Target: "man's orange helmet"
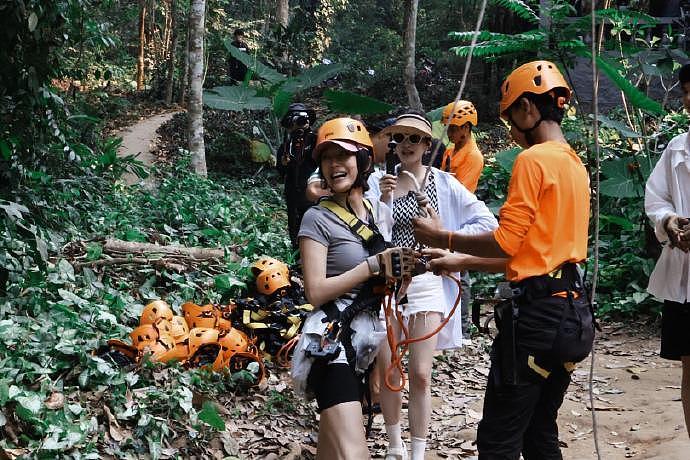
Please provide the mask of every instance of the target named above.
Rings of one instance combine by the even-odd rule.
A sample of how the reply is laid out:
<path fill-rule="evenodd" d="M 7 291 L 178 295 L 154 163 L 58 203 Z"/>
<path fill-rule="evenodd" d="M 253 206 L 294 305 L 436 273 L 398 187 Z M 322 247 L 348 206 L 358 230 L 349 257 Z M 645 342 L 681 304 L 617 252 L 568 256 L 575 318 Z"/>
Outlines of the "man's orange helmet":
<path fill-rule="evenodd" d="M 170 306 L 167 302 L 160 300 L 154 300 L 146 305 L 143 310 L 140 321 L 140 325 L 149 324 L 154 324 L 158 319 L 163 318 L 169 321 L 171 321 L 174 314 Z"/>
<path fill-rule="evenodd" d="M 320 155 L 325 147 L 330 143 L 336 144 L 353 153 L 358 151 L 362 146 L 367 148 L 373 156 L 373 145 L 368 131 L 362 122 L 348 117 L 342 117 L 333 119 L 326 122 L 319 128 L 316 145 L 312 153 L 313 158 L 318 164 Z"/>
<path fill-rule="evenodd" d="M 564 104 L 568 102 L 571 96 L 571 91 L 569 86 L 556 65 L 549 61 L 541 60 L 539 61 L 533 61 L 522 65 L 509 74 L 501 86 L 500 116 L 505 119 L 507 118 L 506 111 L 515 101 L 525 93 L 544 94 L 559 89 L 561 90 L 559 94 L 553 93 L 554 99 L 561 108 Z"/>
<path fill-rule="evenodd" d="M 209 304 L 202 306 L 200 306 L 192 302 L 187 302 L 182 305 L 182 307 L 184 318 L 189 328 L 212 328 L 216 326 L 216 315 L 213 305 Z"/>
<path fill-rule="evenodd" d="M 442 117 L 442 123 L 451 125 L 462 126 L 469 122 L 474 126 L 476 126 L 478 121 L 476 108 L 471 102 L 463 100 L 459 100 L 456 105 L 452 102 L 445 107 Z M 452 110 L 454 105 L 455 105 L 455 111 Z"/>
<path fill-rule="evenodd" d="M 262 256 L 256 261 L 252 264 L 251 269 L 254 276 L 257 276 L 264 271 L 276 269 L 279 269 L 284 272 L 285 277 L 289 279 L 289 269 L 287 265 L 279 260 L 272 257 L 266 256 Z"/>
<path fill-rule="evenodd" d="M 256 279 L 256 283 L 257 291 L 265 295 L 272 295 L 277 292 L 282 297 L 287 294 L 287 289 L 290 285 L 290 281 L 281 270 L 277 269 L 262 272 Z"/>

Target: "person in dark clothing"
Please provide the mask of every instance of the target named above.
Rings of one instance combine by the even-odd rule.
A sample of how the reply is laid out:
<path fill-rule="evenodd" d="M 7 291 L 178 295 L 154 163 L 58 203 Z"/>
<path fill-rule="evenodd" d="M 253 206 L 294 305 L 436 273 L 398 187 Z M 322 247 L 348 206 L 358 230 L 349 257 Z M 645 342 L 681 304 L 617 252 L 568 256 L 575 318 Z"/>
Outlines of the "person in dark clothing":
<path fill-rule="evenodd" d="M 229 75 L 233 82 L 239 83 L 243 81 L 247 71 L 247 67 L 239 60 L 231 56 L 229 62 Z M 232 45 L 237 48 L 242 52 L 249 53 L 250 49 L 244 40 L 245 36 L 243 29 L 238 29 L 234 30 Z"/>
<path fill-rule="evenodd" d="M 305 194 L 309 177 L 317 166 L 312 157 L 312 152 L 317 138 L 311 128 L 315 122 L 315 114 L 314 110 L 301 103 L 292 103 L 288 108 L 287 112 L 280 122 L 285 131 L 284 140 L 277 152 L 277 168 L 284 182 L 284 192 L 287 208 L 289 233 L 293 248 L 298 250 L 298 241 L 297 236 L 300 226 L 302 217 L 308 208 L 315 203 L 308 200 Z"/>

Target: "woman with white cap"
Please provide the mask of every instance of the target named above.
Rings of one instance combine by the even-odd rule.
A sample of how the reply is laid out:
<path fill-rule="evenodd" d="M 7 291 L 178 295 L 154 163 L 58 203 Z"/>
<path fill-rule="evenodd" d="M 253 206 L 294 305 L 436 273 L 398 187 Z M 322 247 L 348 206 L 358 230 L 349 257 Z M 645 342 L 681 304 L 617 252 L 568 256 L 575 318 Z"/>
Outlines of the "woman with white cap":
<path fill-rule="evenodd" d="M 298 234 L 303 270 L 306 297 L 315 308 L 304 322 L 301 339 L 296 346 L 292 361 L 292 378 L 296 393 L 315 396 L 320 414 L 317 459 L 364 459 L 369 457 L 362 420 L 363 379 L 375 358 L 385 332 L 377 316 L 382 298 L 375 293 L 375 286 L 384 282 L 380 274 L 389 272 L 391 250 L 386 249 L 390 234 L 388 209 L 377 202 L 371 203 L 364 198 L 368 177 L 373 165 L 373 146 L 368 132 L 360 121 L 344 117 L 327 121 L 321 126 L 313 156 L 320 169 L 320 176 L 332 194 L 306 211 Z"/>
<path fill-rule="evenodd" d="M 421 112 L 408 111 L 397 118 L 395 123 L 384 130 L 396 144 L 395 152 L 400 160 L 395 176 L 379 172 L 370 175 L 368 196 L 393 209 L 392 242 L 394 246 L 413 247 L 417 246 L 411 222 L 419 213 L 418 201 L 434 209 L 446 227 L 468 234 L 477 234 L 496 229 L 497 221 L 489 209 L 451 175 L 432 167 L 424 184 L 427 169 L 422 162 L 422 157 L 431 146 L 432 134 L 431 124 Z M 459 313 L 453 316 L 439 334 L 424 341 L 411 344 L 409 348 L 409 401 L 408 412 L 412 449 L 412 460 L 423 459 L 431 412 L 430 384 L 434 350 L 456 348 L 462 346 L 462 334 Z M 401 307 L 411 337 L 419 337 L 434 331 L 449 313 L 458 295 L 457 284 L 447 278 L 426 273 L 412 278 Z M 380 397 L 389 443 L 386 460 L 408 459 L 408 453 L 401 434 L 400 419 L 402 400 L 401 393 L 384 387 Z M 385 345 L 380 348 L 378 359 L 379 370 L 384 373 L 391 361 L 390 348 Z M 394 322 L 395 334 L 400 337 L 402 327 Z M 423 182 L 425 189 L 419 190 Z"/>

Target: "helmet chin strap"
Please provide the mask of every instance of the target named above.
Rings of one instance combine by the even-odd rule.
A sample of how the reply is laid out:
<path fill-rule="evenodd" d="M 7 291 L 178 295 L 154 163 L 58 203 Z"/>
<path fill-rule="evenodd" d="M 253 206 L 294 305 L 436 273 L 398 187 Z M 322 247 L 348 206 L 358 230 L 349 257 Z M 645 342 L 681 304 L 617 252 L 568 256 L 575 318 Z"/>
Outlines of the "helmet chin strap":
<path fill-rule="evenodd" d="M 525 135 L 525 139 L 530 147 L 534 145 L 534 138 L 532 134 L 535 129 L 540 126 L 543 120 L 541 114 L 539 118 L 531 128 L 525 128 L 527 129 L 522 128 L 517 124 L 515 122 L 512 118 L 512 116 L 508 115 L 509 120 L 512 126 L 520 132 Z"/>

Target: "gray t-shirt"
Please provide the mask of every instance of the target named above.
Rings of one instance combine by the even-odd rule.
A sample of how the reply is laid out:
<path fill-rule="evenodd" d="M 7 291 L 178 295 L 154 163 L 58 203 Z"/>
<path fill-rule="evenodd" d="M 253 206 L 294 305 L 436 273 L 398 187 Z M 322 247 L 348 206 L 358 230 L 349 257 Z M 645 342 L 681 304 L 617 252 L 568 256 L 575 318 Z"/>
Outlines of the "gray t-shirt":
<path fill-rule="evenodd" d="M 351 230 L 343 221 L 330 211 L 317 205 L 308 209 L 303 217 L 298 235 L 299 238 L 306 237 L 328 247 L 326 272 L 327 276 L 336 276 L 353 268 L 366 259 L 370 255 L 364 247 L 361 239 L 353 234 Z"/>

